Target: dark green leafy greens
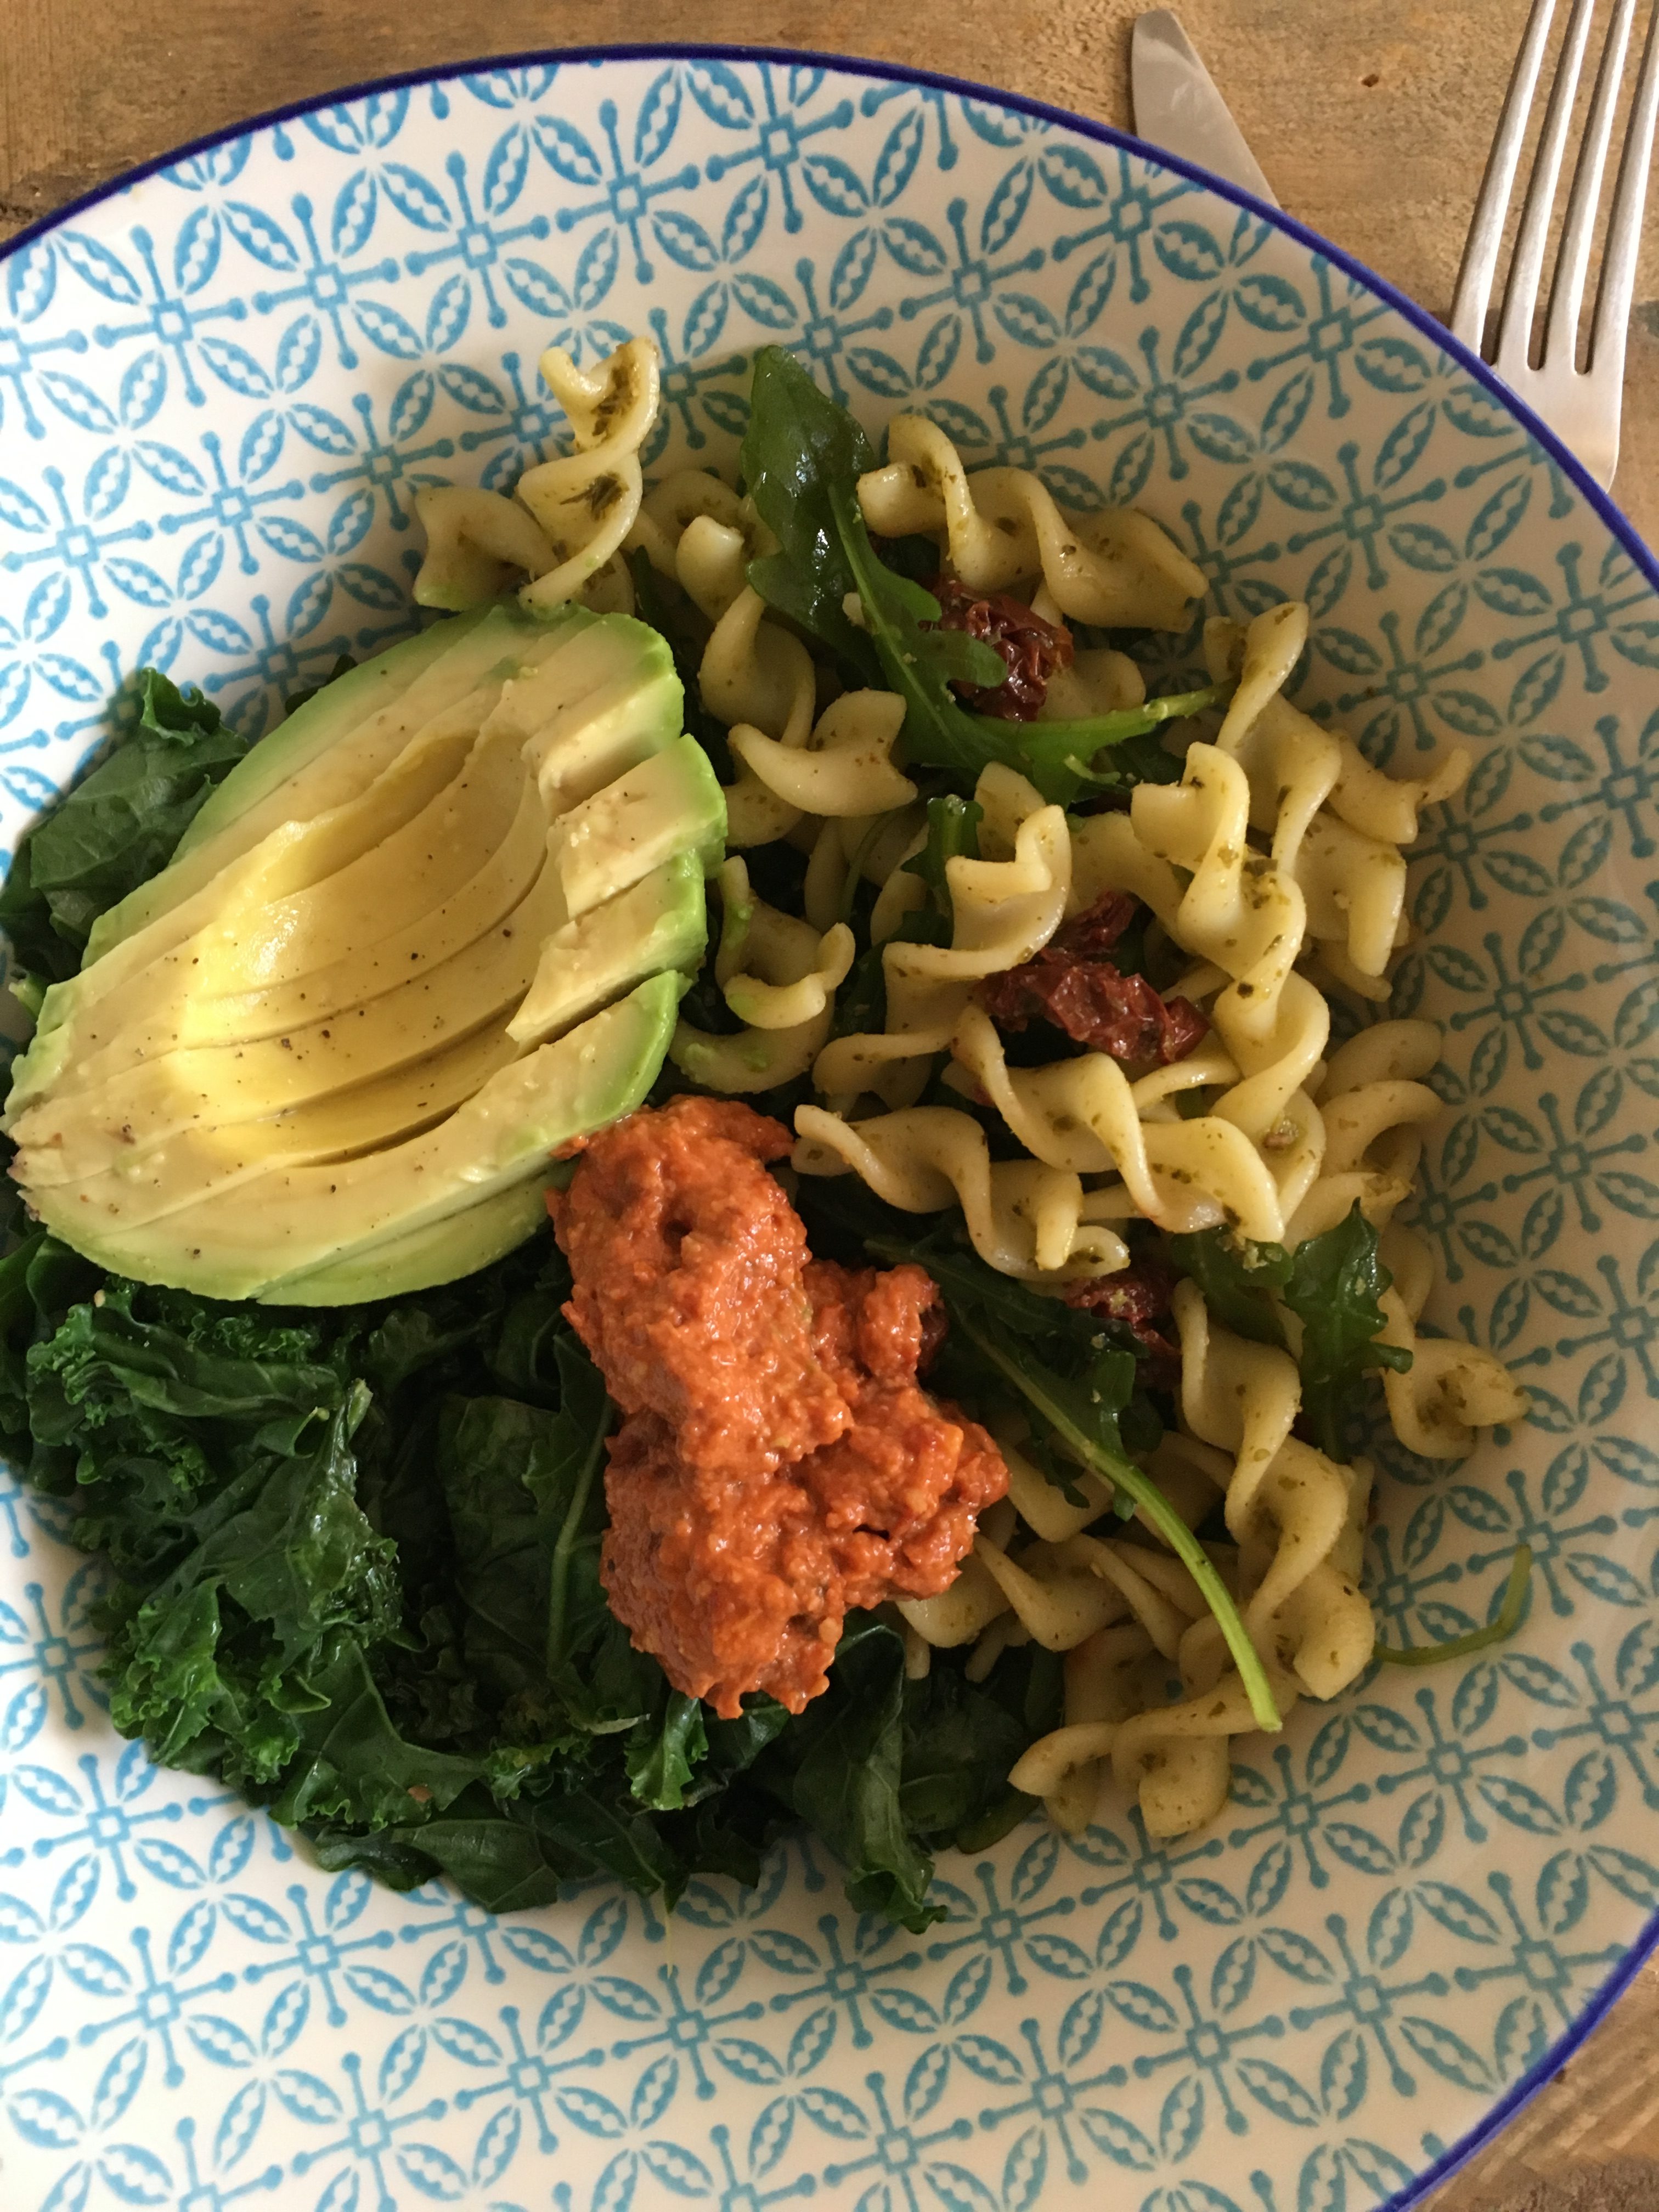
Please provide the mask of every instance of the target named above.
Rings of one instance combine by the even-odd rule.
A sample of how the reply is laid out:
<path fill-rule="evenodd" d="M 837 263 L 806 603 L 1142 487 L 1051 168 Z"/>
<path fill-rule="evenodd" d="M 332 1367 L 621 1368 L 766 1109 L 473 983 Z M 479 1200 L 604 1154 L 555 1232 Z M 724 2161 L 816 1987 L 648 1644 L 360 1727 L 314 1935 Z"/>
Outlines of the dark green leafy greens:
<path fill-rule="evenodd" d="M 165 866 L 200 805 L 246 752 L 246 742 L 198 691 L 180 691 L 154 669 L 137 678 L 138 710 L 136 724 L 120 744 L 76 784 L 62 803 L 23 836 L 0 894 L 0 928 L 10 941 L 16 966 L 45 982 L 60 981 L 76 972 L 89 932 L 98 917 Z"/>
<path fill-rule="evenodd" d="M 1298 1245 L 1283 1294 L 1286 1305 L 1301 1321 L 1302 1411 L 1320 1447 L 1334 1458 L 1347 1456 L 1343 1440 L 1344 1413 L 1352 1408 L 1360 1376 L 1369 1370 L 1408 1370 L 1413 1357 L 1409 1350 L 1380 1341 L 1385 1320 L 1378 1301 L 1393 1279 L 1379 1257 L 1377 1232 L 1356 1204 L 1341 1224 Z"/>
<path fill-rule="evenodd" d="M 780 551 L 750 563 L 750 580 L 765 600 L 830 650 L 852 680 L 867 686 L 880 684 L 882 671 L 871 640 L 847 615 L 844 601 L 858 586 L 830 499 L 832 485 L 851 483 L 877 464 L 873 448 L 854 416 L 823 397 L 794 358 L 780 348 L 766 347 L 757 355 L 751 386 L 750 422 L 740 454 L 744 478 L 757 513 L 780 544 Z M 994 681 L 1006 672 L 998 662 Z"/>
<path fill-rule="evenodd" d="M 1298 1244 L 1293 1255 L 1274 1244 L 1252 1244 L 1217 1229 L 1167 1239 L 1176 1265 L 1199 1285 L 1211 1313 L 1220 1324 L 1247 1338 L 1286 1349 L 1285 1330 L 1273 1302 L 1274 1292 L 1301 1322 L 1300 1369 L 1303 1417 L 1318 1446 L 1333 1458 L 1348 1458 L 1344 1431 L 1364 1374 L 1375 1370 L 1407 1370 L 1413 1362 L 1410 1350 L 1379 1340 L 1386 1322 L 1378 1301 L 1393 1280 L 1380 1258 L 1378 1233 L 1357 1203 L 1340 1224 Z"/>
<path fill-rule="evenodd" d="M 904 1680 L 901 1639 L 872 1618 L 852 1620 L 826 1693 L 796 1720 L 763 1697 L 729 1723 L 674 1691 L 608 1611 L 599 1575 L 609 1409 L 601 1382 L 560 1312 L 569 1282 L 550 1237 L 459 1285 L 370 1308 L 289 1314 L 117 1281 L 36 1231 L 0 1263 L 0 1440 L 28 1482 L 61 1502 L 76 1542 L 108 1562 L 106 1673 L 113 1717 L 162 1762 L 219 1775 L 310 1834 L 324 1863 L 410 1887 L 441 1869 L 493 1910 L 549 1902 L 564 1882 L 601 1872 L 672 1900 L 697 1869 L 757 1879 L 761 1849 L 782 1828 L 805 1820 L 843 1858 L 854 1899 L 919 1929 L 938 1915 L 926 1901 L 933 1847 L 1020 1816 L 1005 1778 L 1024 1741 L 1030 1655 L 1012 1652 L 987 1684 L 968 1685 L 951 1654 L 920 1685 Z"/>

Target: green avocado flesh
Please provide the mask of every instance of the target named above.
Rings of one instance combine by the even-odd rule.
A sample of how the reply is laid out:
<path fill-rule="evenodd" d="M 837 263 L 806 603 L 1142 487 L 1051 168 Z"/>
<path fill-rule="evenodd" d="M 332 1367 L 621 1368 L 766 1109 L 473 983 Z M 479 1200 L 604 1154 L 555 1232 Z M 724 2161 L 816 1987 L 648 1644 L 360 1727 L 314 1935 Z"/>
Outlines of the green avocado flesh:
<path fill-rule="evenodd" d="M 100 920 L 81 973 L 46 994 L 34 1042 L 15 1065 L 3 1126 L 17 1148 L 12 1171 L 38 1218 L 76 1249 L 125 1276 L 228 1298 L 342 1305 L 428 1287 L 489 1265 L 542 1222 L 552 1151 L 633 1109 L 655 1079 L 706 938 L 704 876 L 723 848 L 724 801 L 704 754 L 682 733 L 683 698 L 667 646 L 632 618 L 565 608 L 538 620 L 513 605 L 440 623 L 320 691 L 232 772 L 197 817 L 170 866 Z"/>

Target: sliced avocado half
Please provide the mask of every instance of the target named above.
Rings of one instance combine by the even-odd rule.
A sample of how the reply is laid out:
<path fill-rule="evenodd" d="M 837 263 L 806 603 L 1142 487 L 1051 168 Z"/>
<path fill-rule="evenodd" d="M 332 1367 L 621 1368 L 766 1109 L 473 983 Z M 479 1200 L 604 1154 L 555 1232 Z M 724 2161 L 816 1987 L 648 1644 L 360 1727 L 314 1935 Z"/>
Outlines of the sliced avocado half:
<path fill-rule="evenodd" d="M 73 1246 L 127 1275 L 222 1297 L 344 1304 L 453 1279 L 498 1256 L 538 1225 L 550 1149 L 630 1110 L 654 1079 L 706 935 L 703 875 L 720 857 L 724 805 L 705 755 L 681 732 L 681 692 L 665 641 L 632 619 L 565 610 L 539 623 L 514 609 L 439 625 L 320 693 L 228 779 L 170 868 L 132 896 L 16 1066 L 3 1126 L 18 1147 L 12 1170 L 38 1216 Z"/>

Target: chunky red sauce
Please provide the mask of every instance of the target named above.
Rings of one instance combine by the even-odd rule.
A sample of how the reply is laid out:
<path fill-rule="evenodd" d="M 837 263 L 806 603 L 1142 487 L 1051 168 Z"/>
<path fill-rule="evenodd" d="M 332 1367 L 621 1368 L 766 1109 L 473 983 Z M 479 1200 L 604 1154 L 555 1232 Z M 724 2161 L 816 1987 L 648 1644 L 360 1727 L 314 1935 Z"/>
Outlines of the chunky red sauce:
<path fill-rule="evenodd" d="M 764 1164 L 787 1154 L 792 1140 L 783 1126 L 733 1102 L 687 1097 L 625 1118 L 588 1144 L 568 1192 L 549 1194 L 555 1229 L 572 1268 L 574 1294 L 565 1310 L 626 1418 L 611 1444 L 602 1576 L 612 1610 L 678 1688 L 735 1717 L 745 1692 L 766 1691 L 795 1713 L 823 1689 L 846 1611 L 948 1588 L 973 1540 L 977 1513 L 1005 1493 L 1007 1470 L 987 1432 L 919 1386 L 916 1370 L 942 1333 L 937 1288 L 920 1267 L 854 1271 L 810 1258 L 804 1225 Z"/>

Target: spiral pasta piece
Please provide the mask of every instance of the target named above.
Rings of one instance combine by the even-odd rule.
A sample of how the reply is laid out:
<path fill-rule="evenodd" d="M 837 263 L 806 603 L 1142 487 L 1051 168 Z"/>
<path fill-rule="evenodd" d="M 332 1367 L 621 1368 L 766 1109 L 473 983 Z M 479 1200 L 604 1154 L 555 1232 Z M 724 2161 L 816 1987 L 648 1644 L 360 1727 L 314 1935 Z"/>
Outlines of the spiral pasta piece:
<path fill-rule="evenodd" d="M 821 1175 L 851 1168 L 885 1202 L 908 1212 L 935 1212 L 955 1203 L 961 1209 L 972 1245 L 987 1264 L 1010 1276 L 1062 1279 L 1114 1272 L 1127 1264 L 1127 1248 L 1110 1227 L 1091 1221 L 1080 1177 L 1032 1160 L 992 1163 L 984 1132 L 972 1116 L 946 1107 L 919 1107 L 895 1110 L 855 1124 L 827 1109 L 802 1105 L 795 1113 L 798 1142 L 792 1158 L 798 1172 Z"/>
<path fill-rule="evenodd" d="M 747 567 L 757 556 L 775 550 L 775 543 L 750 502 L 708 471 L 674 471 L 643 497 L 628 540 L 658 571 L 677 581 L 714 626 L 699 666 L 699 687 L 705 708 L 731 729 L 739 774 L 726 791 L 728 848 L 744 849 L 788 836 L 800 822 L 803 810 L 757 775 L 745 750 L 749 744 L 795 751 L 811 742 L 817 690 L 811 657 L 799 638 L 769 616 L 765 604 L 747 582 Z"/>
<path fill-rule="evenodd" d="M 1104 1627 L 1066 1653 L 1064 1671 L 1064 1723 L 1031 1745 L 1009 1774 L 1012 1785 L 1042 1800 L 1048 1815 L 1065 1833 L 1076 1835 L 1086 1829 L 1092 1818 L 1105 1760 L 1109 1757 L 1120 1724 L 1145 1704 L 1144 1664 L 1151 1650 L 1150 1640 L 1136 1621 L 1131 1620 Z"/>
<path fill-rule="evenodd" d="M 1026 1424 L 1001 1414 L 988 1424 L 1010 1473 L 1008 1494 L 1023 1520 L 1041 1540 L 1058 1544 L 1085 1528 L 1111 1506 L 1111 1488 L 1091 1469 L 1068 1466 L 1069 1486 L 1079 1502 L 1073 1503 L 1062 1489 L 1047 1479 L 1019 1447 L 1030 1437 Z"/>
<path fill-rule="evenodd" d="M 745 862 L 735 856 L 726 860 L 715 878 L 722 902 L 722 930 L 715 960 L 715 975 L 728 1008 L 747 1026 L 734 1036 L 704 1031 L 682 1017 L 669 1050 L 674 1065 L 708 1089 L 736 1096 L 795 1080 L 808 1069 L 827 1036 L 833 1018 L 835 992 L 850 968 L 854 947 L 851 930 L 839 924 L 821 934 L 799 918 L 786 915 L 751 894 Z"/>
<path fill-rule="evenodd" d="M 1188 1685 L 1193 1693 L 1180 1702 L 1150 1708 L 1121 1723 L 1110 1748 L 1113 1774 L 1119 1789 L 1137 1797 L 1146 1832 L 1155 1840 L 1169 1840 L 1213 1820 L 1226 1803 L 1230 1782 L 1230 1741 L 1256 1727 L 1248 1692 L 1236 1674 L 1211 1685 L 1198 1681 Z M 1274 1683 L 1274 1695 L 1282 1715 L 1292 1706 L 1296 1698 Z"/>
<path fill-rule="evenodd" d="M 1440 1033 L 1435 1024 L 1415 1020 L 1379 1023 L 1358 1033 L 1331 1057 L 1318 1097 L 1326 1142 L 1320 1172 L 1292 1212 L 1283 1240 L 1290 1249 L 1337 1225 L 1357 1203 L 1373 1226 L 1382 1230 L 1412 1188 L 1421 1157 L 1423 1128 L 1437 1118 L 1443 1109 L 1437 1094 L 1421 1080 L 1439 1059 Z"/>
<path fill-rule="evenodd" d="M 1066 617 L 1102 626 L 1184 629 L 1191 602 L 1206 588 L 1201 573 L 1152 519 L 1131 510 L 1108 510 L 1085 517 L 1062 511 L 1034 471 L 1006 466 L 967 472 L 951 441 L 936 424 L 920 416 L 902 415 L 888 426 L 889 464 L 859 478 L 858 493 L 866 520 L 878 535 L 943 535 L 951 569 L 974 592 L 998 592 L 1040 577 L 1053 603 Z"/>
<path fill-rule="evenodd" d="M 1002 1547 L 981 1536 L 975 1540 L 975 1555 L 1000 1587 L 1010 1609 L 1033 1640 L 1048 1650 L 1067 1651 L 1129 1610 L 1123 1596 L 1112 1583 L 1086 1570 L 1073 1568 L 1063 1553 L 1040 1543 L 1029 1547 L 1018 1561 Z"/>
<path fill-rule="evenodd" d="M 1434 1279 L 1433 1257 L 1423 1241 L 1398 1224 L 1384 1233 L 1382 1257 L 1395 1279 L 1379 1301 L 1386 1319 L 1380 1340 L 1411 1352 L 1412 1364 L 1405 1372 L 1383 1370 L 1383 1385 L 1390 1425 L 1405 1448 L 1423 1457 L 1447 1461 L 1465 1458 L 1474 1447 L 1480 1428 L 1522 1421 L 1528 1407 L 1528 1395 L 1495 1355 L 1460 1340 L 1420 1336 L 1416 1327 Z"/>
<path fill-rule="evenodd" d="M 823 711 L 804 744 L 792 747 L 748 726 L 732 731 L 730 748 L 773 796 L 798 811 L 820 817 L 870 817 L 903 808 L 917 796 L 917 786 L 892 763 L 892 753 L 905 718 L 904 702 L 891 692 L 862 690 L 845 693 Z"/>
<path fill-rule="evenodd" d="M 1027 1152 L 1053 1170 L 1093 1175 L 1117 1173 L 1135 1212 L 1176 1233 L 1225 1223 L 1256 1241 L 1277 1241 L 1284 1228 L 1279 1195 L 1273 1176 L 1244 1133 L 1212 1115 L 1166 1122 L 1142 1122 L 1130 1084 L 1117 1063 L 1099 1052 L 1032 1069 L 1010 1069 L 994 1024 L 981 1007 L 964 1010 L 951 1038 L 952 1056 L 971 1076 Z M 1100 1194 L 1109 1206 L 1113 1193 Z"/>
<path fill-rule="evenodd" d="M 970 1552 L 962 1563 L 955 1580 L 944 1592 L 927 1599 L 899 1599 L 896 1607 L 908 1626 L 935 1648 L 952 1648 L 975 1642 L 992 1622 L 1009 1610 L 1009 1602 L 1000 1583 L 975 1552 Z"/>
<path fill-rule="evenodd" d="M 680 584 L 708 619 L 715 621 L 741 588 L 744 577 L 731 575 L 731 542 L 735 537 L 748 558 L 757 550 L 757 526 L 749 502 L 714 473 L 699 468 L 672 471 L 645 493 L 627 543 L 629 550 L 641 550 L 658 573 Z"/>
<path fill-rule="evenodd" d="M 1238 762 L 1218 748 L 1196 743 L 1189 748 L 1180 786 L 1138 786 L 1132 798 L 1130 820 L 1135 837 L 1154 857 L 1186 871 L 1188 879 L 1171 929 L 1180 943 L 1215 963 L 1231 980 L 1212 1008 L 1212 1018 L 1243 1079 L 1214 1109 L 1259 1142 L 1280 1124 L 1323 1050 L 1330 1018 L 1323 995 L 1292 970 L 1304 933 L 1305 904 L 1299 887 L 1270 855 L 1254 851 L 1248 842 L 1250 801 L 1249 781 Z M 1317 1134 L 1304 1109 L 1297 1124 L 1304 1144 Z"/>
<path fill-rule="evenodd" d="M 412 588 L 418 605 L 458 612 L 484 605 L 503 595 L 518 574 L 537 580 L 556 565 L 555 550 L 536 520 L 514 498 L 474 486 L 430 485 L 416 491 L 414 504 L 427 539 L 427 550 Z"/>
<path fill-rule="evenodd" d="M 957 854 L 945 863 L 954 921 L 949 946 L 888 941 L 883 954 L 887 1013 L 884 1031 L 849 1035 L 829 1045 L 813 1068 L 815 1086 L 827 1097 L 849 1099 L 872 1090 L 893 1107 L 910 1105 L 925 1084 L 930 1057 L 945 1048 L 975 982 L 1030 957 L 1051 936 L 1063 917 L 1070 889 L 1072 848 L 1065 816 L 1013 771 L 996 763 L 983 770 L 975 792 L 994 842 L 1012 830 L 1011 857 L 974 860 Z M 884 892 L 872 919 L 872 936 L 895 926 L 897 917 Z M 921 902 L 921 883 L 896 871 L 890 883 Z"/>
<path fill-rule="evenodd" d="M 1181 1406 L 1184 1422 L 1199 1438 L 1233 1455 L 1234 1468 L 1223 1504 L 1227 1526 L 1247 1557 L 1245 1624 L 1259 1650 L 1285 1659 L 1305 1688 L 1315 1686 L 1303 1672 L 1304 1648 L 1324 1640 L 1340 1648 L 1339 1664 L 1359 1671 L 1370 1657 L 1370 1609 L 1362 1600 L 1364 1645 L 1355 1650 L 1345 1592 L 1334 1583 L 1327 1600 L 1344 1608 L 1341 1624 L 1304 1605 L 1286 1651 L 1279 1654 L 1277 1638 L 1290 1629 L 1285 1608 L 1321 1566 L 1341 1561 L 1354 1515 L 1352 1474 L 1289 1433 L 1301 1400 L 1296 1364 L 1275 1347 L 1249 1342 L 1214 1324 L 1194 1285 L 1177 1285 L 1171 1304 L 1182 1349 Z M 1321 1664 L 1318 1680 L 1328 1683 L 1331 1669 Z"/>
<path fill-rule="evenodd" d="M 768 617 L 764 601 L 746 583 L 715 624 L 699 669 L 704 704 L 740 738 L 750 732 L 789 750 L 805 747 L 812 732 L 817 687 L 810 655 L 800 641 Z M 800 810 L 776 796 L 744 761 L 743 773 L 726 791 L 728 847 L 746 848 L 787 836 L 800 819 Z"/>
<path fill-rule="evenodd" d="M 588 372 L 561 348 L 549 348 L 540 358 L 540 374 L 571 421 L 575 450 L 535 465 L 520 476 L 515 495 L 538 524 L 554 553 L 555 565 L 524 587 L 521 597 L 529 606 L 549 608 L 580 596 L 600 572 L 616 563 L 637 517 L 644 492 L 639 451 L 655 422 L 659 399 L 660 358 L 653 342 L 637 337 L 625 342 Z"/>

